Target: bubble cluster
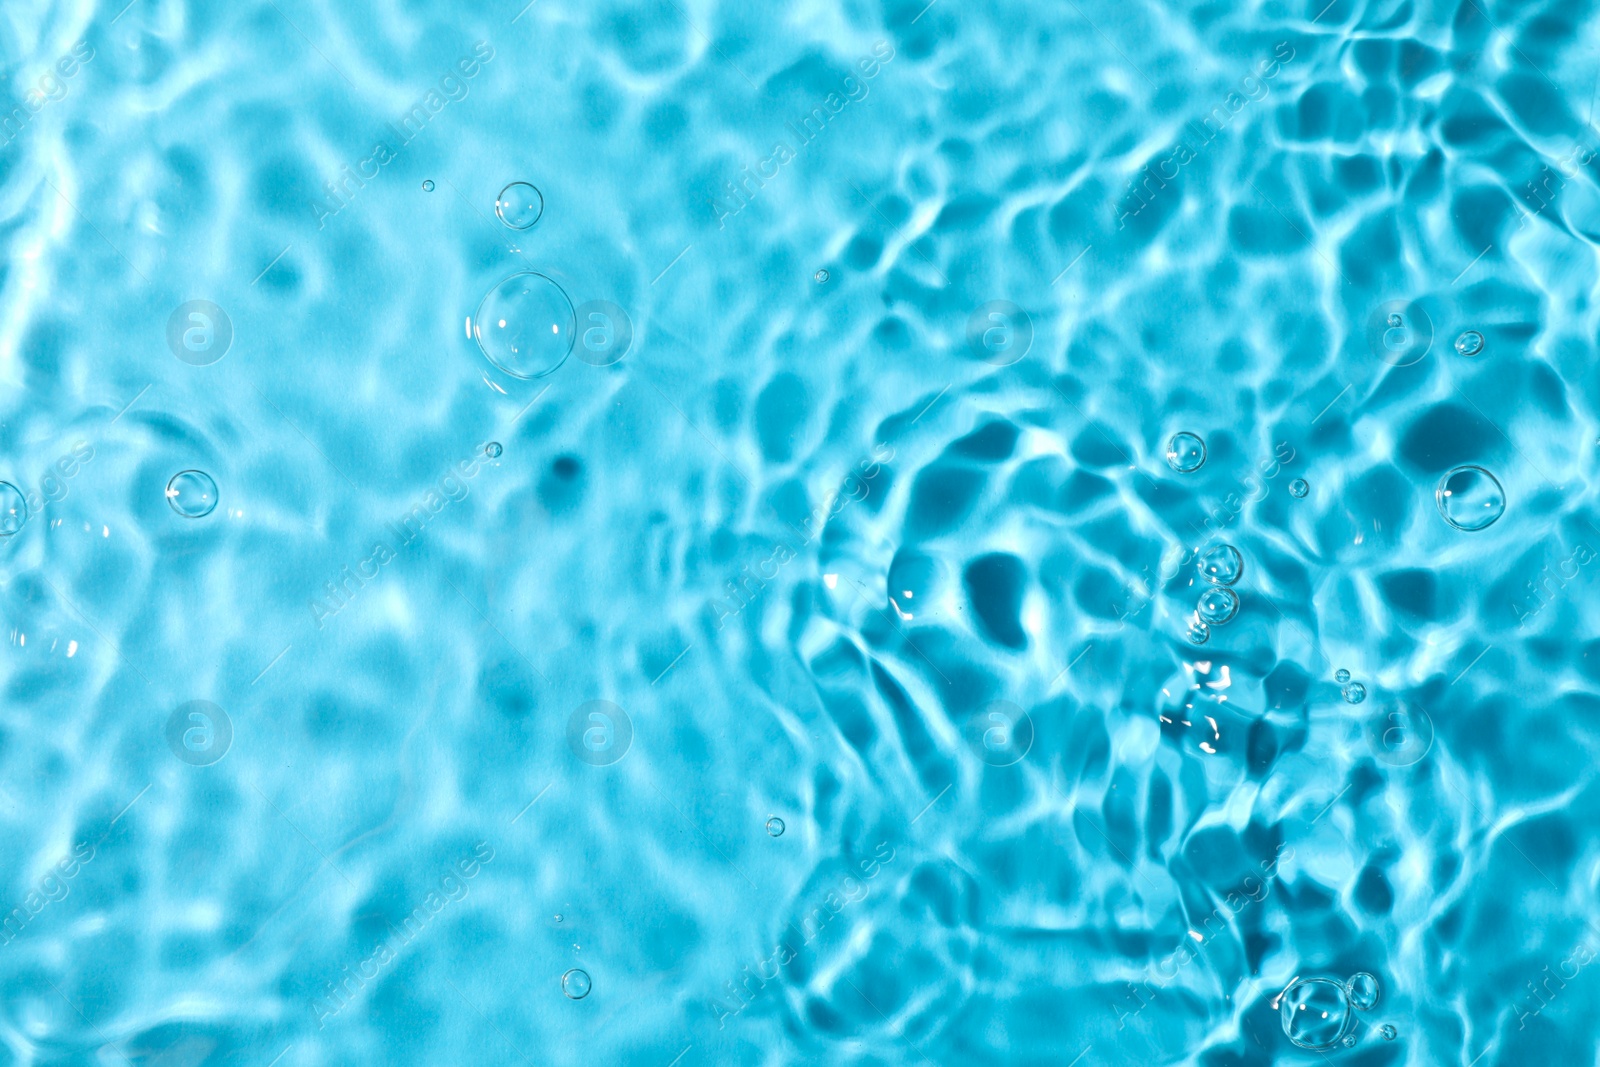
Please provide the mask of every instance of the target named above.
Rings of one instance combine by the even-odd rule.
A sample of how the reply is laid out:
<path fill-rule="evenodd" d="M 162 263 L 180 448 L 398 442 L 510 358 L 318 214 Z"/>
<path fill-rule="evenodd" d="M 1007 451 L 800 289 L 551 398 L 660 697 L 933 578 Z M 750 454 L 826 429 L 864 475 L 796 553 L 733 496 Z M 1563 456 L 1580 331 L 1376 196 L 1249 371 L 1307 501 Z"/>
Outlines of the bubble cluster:
<path fill-rule="evenodd" d="M 533 185 L 521 181 L 508 184 L 502 191 L 497 199 L 495 207 L 496 213 L 507 226 L 513 229 L 524 230 L 532 227 L 542 215 L 544 203 L 541 192 Z"/>
<path fill-rule="evenodd" d="M 775 838 L 782 836 L 786 829 L 786 825 L 783 819 L 775 816 L 770 818 L 766 821 L 765 828 L 768 835 Z"/>
<path fill-rule="evenodd" d="M 1243 564 L 1241 555 L 1235 547 L 1229 544 L 1217 544 L 1206 550 L 1198 560 L 1197 565 L 1203 577 L 1208 581 L 1214 584 L 1230 586 L 1236 583 L 1242 574 Z"/>
<path fill-rule="evenodd" d="M 1456 529 L 1469 532 L 1485 529 L 1499 519 L 1504 512 L 1506 503 L 1503 488 L 1495 476 L 1486 469 L 1475 466 L 1462 466 L 1452 470 L 1439 482 L 1435 495 L 1438 508 L 1444 520 Z"/>
<path fill-rule="evenodd" d="M 203 471 L 191 469 L 175 474 L 166 487 L 165 494 L 170 505 L 176 513 L 187 518 L 197 519 L 210 515 L 215 508 L 218 500 L 217 487 L 213 479 Z"/>
<path fill-rule="evenodd" d="M 1373 975 L 1360 971 L 1342 983 L 1332 978 L 1320 977 L 1295 979 L 1283 993 L 1280 1002 L 1280 1018 L 1285 1034 L 1294 1045 L 1318 1052 L 1338 1046 L 1354 1047 L 1355 1011 L 1368 1011 L 1377 1004 L 1380 996 L 1379 983 Z M 1385 1039 L 1393 1039 L 1393 1027 L 1385 1026 Z"/>
<path fill-rule="evenodd" d="M 561 979 L 561 985 L 563 992 L 570 1000 L 581 1000 L 590 993 L 592 986 L 591 978 L 584 970 L 575 968 L 564 973 Z"/>
<path fill-rule="evenodd" d="M 1472 329 L 1464 332 L 1456 339 L 1454 347 L 1459 354 L 1469 357 L 1474 357 L 1480 354 L 1486 345 L 1483 335 L 1479 332 Z"/>
<path fill-rule="evenodd" d="M 1179 473 L 1191 473 L 1200 469 L 1205 463 L 1207 454 L 1204 440 L 1197 435 L 1186 431 L 1182 431 L 1170 437 L 1166 452 L 1166 460 L 1170 468 Z"/>
<path fill-rule="evenodd" d="M 1288 490 L 1291 496 L 1297 499 L 1302 499 L 1308 495 L 1309 489 L 1309 485 L 1306 480 L 1297 478 L 1291 481 L 1288 486 Z"/>

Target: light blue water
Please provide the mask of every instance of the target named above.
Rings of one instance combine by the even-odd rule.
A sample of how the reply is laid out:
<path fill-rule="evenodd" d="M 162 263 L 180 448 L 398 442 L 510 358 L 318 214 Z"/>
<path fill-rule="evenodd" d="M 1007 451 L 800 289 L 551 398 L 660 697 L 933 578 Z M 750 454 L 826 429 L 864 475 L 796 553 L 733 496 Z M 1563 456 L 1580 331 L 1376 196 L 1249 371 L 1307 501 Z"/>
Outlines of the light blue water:
<path fill-rule="evenodd" d="M 1028 4 L 388 3 L 15 2 L 0 15 L 0 380 L 0 685 L 0 1065 L 705 1064 L 1575 1064 L 1596 1062 L 1600 705 L 1596 372 L 1600 42 L 1589 3 Z"/>

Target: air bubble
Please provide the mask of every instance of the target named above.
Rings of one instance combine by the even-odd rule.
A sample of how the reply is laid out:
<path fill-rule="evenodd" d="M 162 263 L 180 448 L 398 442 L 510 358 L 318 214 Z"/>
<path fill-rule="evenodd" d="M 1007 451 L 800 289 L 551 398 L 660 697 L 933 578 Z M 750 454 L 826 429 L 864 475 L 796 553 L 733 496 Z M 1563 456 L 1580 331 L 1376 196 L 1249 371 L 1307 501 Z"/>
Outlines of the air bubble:
<path fill-rule="evenodd" d="M 1227 544 L 1218 544 L 1208 549 L 1198 560 L 1198 568 L 1207 581 L 1220 585 L 1230 586 L 1237 582 L 1242 573 L 1243 562 L 1240 553 L 1234 546 Z"/>
<path fill-rule="evenodd" d="M 484 446 L 484 452 L 490 459 L 499 459 L 503 453 L 503 446 L 498 442 L 490 442 Z"/>
<path fill-rule="evenodd" d="M 1363 702 L 1366 697 L 1366 690 L 1363 684 L 1359 682 L 1351 682 L 1343 688 L 1343 696 L 1346 702 L 1354 705 Z"/>
<path fill-rule="evenodd" d="M 1357 1040 L 1354 1034 L 1350 1034 L 1345 1036 L 1342 1042 L 1343 1046 L 1347 1048 L 1354 1047 L 1357 1042 Z"/>
<path fill-rule="evenodd" d="M 191 469 L 179 472 L 168 483 L 165 494 L 172 509 L 182 517 L 197 519 L 207 516 L 215 509 L 218 499 L 218 492 L 214 480 L 205 472 Z"/>
<path fill-rule="evenodd" d="M 1345 991 L 1351 1005 L 1358 1010 L 1365 1011 L 1375 1007 L 1379 1000 L 1381 992 L 1379 983 L 1376 977 L 1366 972 L 1358 972 L 1350 977 L 1345 984 Z"/>
<path fill-rule="evenodd" d="M 20 530 L 27 520 L 27 510 L 25 497 L 15 486 L 7 482 L 0 482 L 0 536 L 12 536 Z"/>
<path fill-rule="evenodd" d="M 1351 675 L 1349 670 L 1341 668 L 1334 673 L 1335 681 L 1342 685 L 1350 681 Z"/>
<path fill-rule="evenodd" d="M 429 193 L 435 189 L 435 183 L 431 180 L 424 180 L 421 185 L 422 190 Z"/>
<path fill-rule="evenodd" d="M 1450 525 L 1459 530 L 1470 532 L 1487 528 L 1500 518 L 1505 509 L 1505 496 L 1502 487 L 1493 474 L 1483 468 L 1475 466 L 1462 466 L 1451 471 L 1440 481 L 1436 490 L 1436 503 L 1441 514 Z"/>
<path fill-rule="evenodd" d="M 830 273 L 825 269 L 818 269 L 813 276 L 816 283 L 821 284 L 826 283 L 830 278 Z"/>
<path fill-rule="evenodd" d="M 768 835 L 775 838 L 780 836 L 785 832 L 786 824 L 781 818 L 775 816 L 770 818 L 766 821 L 765 828 Z"/>
<path fill-rule="evenodd" d="M 562 976 L 561 985 L 563 992 L 569 999 L 581 1000 L 591 992 L 592 984 L 589 974 L 581 969 L 570 969 Z"/>
<path fill-rule="evenodd" d="M 1384 1040 L 1392 1041 L 1396 1039 L 1397 1035 L 1397 1028 L 1391 1024 L 1385 1024 L 1380 1028 L 1380 1032 Z"/>
<path fill-rule="evenodd" d="M 1173 435 L 1167 444 L 1166 461 L 1173 470 L 1182 473 L 1191 473 L 1201 468 L 1206 460 L 1206 447 L 1202 438 L 1195 434 L 1185 431 Z"/>
<path fill-rule="evenodd" d="M 1463 356 L 1474 357 L 1480 354 L 1485 346 L 1485 341 L 1483 336 L 1479 331 L 1469 330 L 1462 333 L 1455 342 L 1455 350 Z"/>
<path fill-rule="evenodd" d="M 1232 589 L 1225 586 L 1217 586 L 1202 592 L 1197 607 L 1197 613 L 1203 621 L 1213 626 L 1225 624 L 1234 618 L 1239 608 L 1239 597 Z"/>
<path fill-rule="evenodd" d="M 1391 328 L 1401 328 L 1404 324 L 1401 316 L 1397 314 L 1390 314 L 1387 319 L 1387 325 Z"/>
<path fill-rule="evenodd" d="M 1307 496 L 1309 489 L 1309 485 L 1306 480 L 1297 478 L 1290 482 L 1288 488 L 1290 495 L 1297 499 L 1302 499 Z"/>
<path fill-rule="evenodd" d="M 496 213 L 508 227 L 518 230 L 524 230 L 533 226 L 541 218 L 544 205 L 542 195 L 537 188 L 527 182 L 513 182 L 503 189 L 496 201 Z"/>
<path fill-rule="evenodd" d="M 544 275 L 533 271 L 523 271 L 512 275 L 490 290 L 483 299 L 472 322 L 472 333 L 484 355 L 501 371 L 521 379 L 532 379 L 552 373 L 564 362 L 571 350 L 575 328 L 575 312 L 570 300 L 558 284 Z"/>
<path fill-rule="evenodd" d="M 1280 1019 L 1285 1034 L 1295 1046 L 1313 1051 L 1330 1049 L 1338 1045 L 1346 1035 L 1353 1021 L 1353 1016 L 1345 989 L 1335 980 L 1327 978 L 1309 978 L 1295 980 L 1282 995 L 1280 1003 Z"/>
<path fill-rule="evenodd" d="M 1188 641 L 1196 645 L 1204 645 L 1210 638 L 1210 627 L 1198 618 L 1193 618 L 1190 622 L 1187 634 Z"/>

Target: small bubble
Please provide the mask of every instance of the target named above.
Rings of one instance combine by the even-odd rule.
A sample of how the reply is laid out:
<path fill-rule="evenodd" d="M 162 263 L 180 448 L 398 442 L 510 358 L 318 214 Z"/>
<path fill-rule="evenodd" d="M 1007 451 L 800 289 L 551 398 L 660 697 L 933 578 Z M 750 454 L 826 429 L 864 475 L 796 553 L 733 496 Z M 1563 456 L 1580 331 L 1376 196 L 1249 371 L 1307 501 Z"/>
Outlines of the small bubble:
<path fill-rule="evenodd" d="M 1378 1004 L 1380 996 L 1380 986 L 1376 977 L 1367 972 L 1358 972 L 1350 977 L 1345 984 L 1345 991 L 1352 1006 L 1358 1010 L 1369 1010 Z"/>
<path fill-rule="evenodd" d="M 1190 622 L 1187 634 L 1188 641 L 1196 645 L 1204 645 L 1210 638 L 1210 627 L 1204 622 L 1195 617 Z"/>
<path fill-rule="evenodd" d="M 1201 574 L 1210 582 L 1221 585 L 1230 586 L 1237 582 L 1242 573 L 1242 558 L 1239 552 L 1234 546 L 1227 544 L 1218 544 L 1208 549 L 1200 558 L 1197 564 Z"/>
<path fill-rule="evenodd" d="M 1342 1042 L 1343 1046 L 1347 1048 L 1354 1047 L 1357 1042 L 1357 1040 L 1354 1034 L 1346 1035 Z"/>
<path fill-rule="evenodd" d="M 496 213 L 508 227 L 523 231 L 533 226 L 541 218 L 544 204 L 541 193 L 537 188 L 527 182 L 513 182 L 503 189 L 496 202 Z"/>
<path fill-rule="evenodd" d="M 1469 357 L 1475 357 L 1483 351 L 1485 344 L 1484 336 L 1479 331 L 1469 330 L 1462 333 L 1455 342 L 1455 349 L 1459 354 Z"/>
<path fill-rule="evenodd" d="M 1351 675 L 1347 669 L 1341 668 L 1335 672 L 1335 681 L 1341 684 L 1349 682 Z"/>
<path fill-rule="evenodd" d="M 1390 314 L 1387 319 L 1387 325 L 1391 328 L 1398 328 L 1402 327 L 1403 323 L 1402 317 L 1397 314 Z"/>
<path fill-rule="evenodd" d="M 1467 532 L 1481 530 L 1493 524 L 1504 512 L 1506 503 L 1503 488 L 1493 474 L 1483 468 L 1474 466 L 1463 466 L 1451 470 L 1440 482 L 1436 490 L 1436 503 L 1443 518 L 1454 528 Z"/>
<path fill-rule="evenodd" d="M 830 274 L 828 270 L 824 269 L 818 269 L 813 276 L 816 283 L 821 284 L 826 283 L 830 278 Z"/>
<path fill-rule="evenodd" d="M 774 816 L 767 820 L 765 826 L 768 835 L 775 838 L 781 836 L 785 832 L 786 826 L 784 822 L 781 818 Z"/>
<path fill-rule="evenodd" d="M 210 514 L 217 507 L 218 493 L 214 480 L 205 472 L 191 469 L 179 472 L 169 482 L 166 488 L 166 496 L 172 509 L 180 515 L 189 518 L 201 518 Z"/>
<path fill-rule="evenodd" d="M 27 511 L 25 498 L 21 491 L 9 482 L 0 482 L 0 536 L 10 536 L 19 532 L 27 519 Z"/>
<path fill-rule="evenodd" d="M 484 452 L 490 459 L 499 459 L 503 453 L 503 446 L 498 442 L 490 442 L 484 446 Z"/>
<path fill-rule="evenodd" d="M 1201 468 L 1206 460 L 1206 447 L 1202 438 L 1195 434 L 1185 431 L 1176 434 L 1169 440 L 1166 453 L 1166 461 L 1171 468 L 1180 473 L 1191 473 Z"/>
<path fill-rule="evenodd" d="M 1197 613 L 1203 621 L 1213 626 L 1225 624 L 1234 618 L 1239 608 L 1239 597 L 1232 589 L 1225 586 L 1218 586 L 1207 590 L 1200 596 L 1197 608 Z"/>
<path fill-rule="evenodd" d="M 1359 682 L 1351 682 L 1343 688 L 1343 696 L 1346 702 L 1353 705 L 1363 702 L 1366 697 L 1366 691 L 1364 685 Z"/>
<path fill-rule="evenodd" d="M 421 185 L 423 191 L 430 192 L 435 189 L 435 183 L 431 180 L 424 180 Z"/>
<path fill-rule="evenodd" d="M 1306 480 L 1297 478 L 1289 483 L 1288 489 L 1292 497 L 1299 499 L 1306 497 L 1309 491 L 1309 485 Z"/>
<path fill-rule="evenodd" d="M 559 914 L 555 914 L 553 918 L 555 922 L 559 923 L 564 922 L 563 915 Z"/>
<path fill-rule="evenodd" d="M 592 987 L 590 976 L 584 971 L 580 969 L 570 969 L 562 976 L 561 983 L 563 992 L 569 999 L 580 1000 L 588 995 Z"/>
<path fill-rule="evenodd" d="M 1396 1039 L 1397 1035 L 1397 1028 L 1391 1024 L 1384 1024 L 1380 1029 L 1383 1039 L 1391 1041 Z"/>

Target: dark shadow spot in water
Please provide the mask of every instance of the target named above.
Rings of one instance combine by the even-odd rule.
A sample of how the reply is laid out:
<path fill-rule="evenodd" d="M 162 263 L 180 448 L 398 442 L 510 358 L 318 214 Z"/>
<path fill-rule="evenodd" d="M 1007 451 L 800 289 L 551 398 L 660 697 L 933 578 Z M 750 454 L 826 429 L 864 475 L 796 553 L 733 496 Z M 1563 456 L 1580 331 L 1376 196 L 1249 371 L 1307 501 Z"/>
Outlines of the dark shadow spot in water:
<path fill-rule="evenodd" d="M 1456 404 L 1444 403 L 1429 408 L 1413 421 L 1400 440 L 1397 451 L 1400 458 L 1420 473 L 1439 474 L 1457 465 L 1486 460 L 1499 448 L 1503 440 L 1493 425 L 1475 410 Z M 1433 486 L 1426 487 L 1431 494 Z"/>
<path fill-rule="evenodd" d="M 784 462 L 790 459 L 796 451 L 798 437 L 810 415 L 811 407 L 805 385 L 797 375 L 785 372 L 775 376 L 762 391 L 756 403 L 755 418 L 757 436 L 764 456 L 769 461 Z"/>
<path fill-rule="evenodd" d="M 912 486 L 911 498 L 906 517 L 906 534 L 909 539 L 915 540 L 944 533 L 954 528 L 971 512 L 986 483 L 986 476 L 979 471 L 935 463 L 919 472 Z"/>
<path fill-rule="evenodd" d="M 953 457 L 961 457 L 988 462 L 995 462 L 1009 458 L 1013 451 L 1020 432 L 1018 427 L 1008 421 L 996 419 L 951 444 L 946 453 Z"/>
<path fill-rule="evenodd" d="M 1439 588 L 1436 577 L 1432 571 L 1421 569 L 1409 569 L 1387 573 L 1378 577 L 1377 584 L 1385 600 L 1394 611 L 1417 621 L 1433 620 L 1440 617 Z"/>
<path fill-rule="evenodd" d="M 991 639 L 1007 647 L 1019 650 L 1026 647 L 1027 641 L 1020 617 L 1027 576 L 1025 565 L 1017 556 L 1004 553 L 994 553 L 977 558 L 967 565 L 963 577 L 964 585 L 981 631 Z"/>
<path fill-rule="evenodd" d="M 1379 868 L 1369 864 L 1363 868 L 1357 879 L 1353 894 L 1354 900 L 1363 910 L 1376 915 L 1385 915 L 1391 911 L 1394 901 L 1393 891 L 1383 871 Z"/>

